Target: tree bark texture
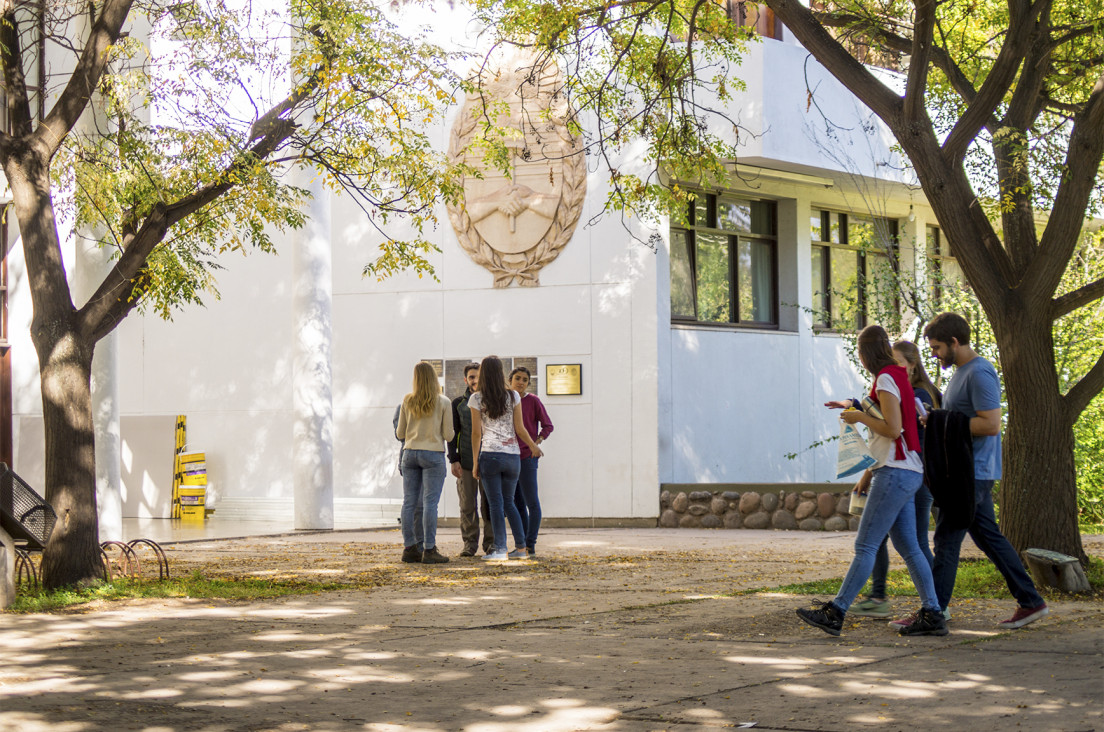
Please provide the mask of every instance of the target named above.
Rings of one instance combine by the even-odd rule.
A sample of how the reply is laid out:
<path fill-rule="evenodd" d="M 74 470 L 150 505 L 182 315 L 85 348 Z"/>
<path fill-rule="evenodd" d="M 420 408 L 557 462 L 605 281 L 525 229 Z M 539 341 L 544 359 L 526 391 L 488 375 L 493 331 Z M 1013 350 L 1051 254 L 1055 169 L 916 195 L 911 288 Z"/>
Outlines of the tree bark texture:
<path fill-rule="evenodd" d="M 59 517 L 42 556 L 43 585 L 48 589 L 84 584 L 104 576 L 99 548 L 95 485 L 94 444 L 90 380 L 94 341 L 82 333 L 66 277 L 53 207 L 47 155 L 33 146 L 11 141 L 0 153 L 13 197 L 26 261 L 33 309 L 31 335 L 39 360 L 45 439 L 45 497 Z"/>

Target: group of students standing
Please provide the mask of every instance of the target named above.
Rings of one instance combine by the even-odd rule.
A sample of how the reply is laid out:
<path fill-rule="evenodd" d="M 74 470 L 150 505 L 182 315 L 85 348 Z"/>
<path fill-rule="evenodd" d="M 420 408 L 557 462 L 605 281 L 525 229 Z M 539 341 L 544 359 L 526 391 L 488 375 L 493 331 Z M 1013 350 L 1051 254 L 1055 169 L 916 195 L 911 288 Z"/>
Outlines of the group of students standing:
<path fill-rule="evenodd" d="M 470 363 L 464 368 L 465 393 L 451 402 L 443 396 L 433 367 L 423 361 L 415 366 L 412 392 L 404 397 L 397 416 L 396 437 L 405 442 L 400 464 L 404 487 L 401 520 L 404 541 L 403 562 L 442 563 L 450 560 L 436 549 L 436 534 L 438 505 L 446 474 L 446 449 L 453 476 L 457 479 L 463 547 L 460 557 L 474 557 L 479 544 L 479 519 L 482 514 L 484 560 L 534 559 L 541 518 L 537 479 L 538 460 L 543 454 L 540 445 L 551 433 L 554 427 L 537 395 L 525 393 L 532 376 L 524 366 L 513 369 L 507 382 L 501 359 L 488 355 L 480 364 Z M 515 547 L 509 551 L 506 528 L 508 520 Z"/>
<path fill-rule="evenodd" d="M 871 454 L 876 461 L 854 490 L 868 493 L 855 541 L 855 555 L 836 597 L 816 607 L 796 610 L 802 621 L 838 637 L 846 614 L 884 618 L 890 615 L 885 589 L 888 566 L 887 535 L 903 558 L 922 602 L 919 610 L 889 624 L 902 635 L 945 635 L 962 541 L 967 533 L 999 570 L 1020 607 L 999 626 L 1016 629 L 1047 615 L 1048 609 L 1015 551 L 996 524 L 992 493 L 994 482 L 1001 477 L 1001 416 L 1000 383 L 994 366 L 970 348 L 970 326 L 965 319 L 955 313 L 941 313 L 923 331 L 929 347 L 943 368 L 956 367 L 942 397 L 924 372 L 917 346 L 905 340 L 892 344 L 882 326 L 867 326 L 858 335 L 857 348 L 861 365 L 875 377 L 869 396 L 878 409 L 855 409 L 855 400 L 831 401 L 824 406 L 845 409 L 840 418 L 850 424 L 862 423 L 869 429 Z M 934 554 L 928 547 L 928 528 L 933 496 L 940 508 L 936 520 Z M 935 443 L 940 449 L 922 453 L 924 430 L 939 430 Z M 872 576 L 872 593 L 852 609 L 852 603 Z M 925 477 L 925 466 L 940 466 Z"/>

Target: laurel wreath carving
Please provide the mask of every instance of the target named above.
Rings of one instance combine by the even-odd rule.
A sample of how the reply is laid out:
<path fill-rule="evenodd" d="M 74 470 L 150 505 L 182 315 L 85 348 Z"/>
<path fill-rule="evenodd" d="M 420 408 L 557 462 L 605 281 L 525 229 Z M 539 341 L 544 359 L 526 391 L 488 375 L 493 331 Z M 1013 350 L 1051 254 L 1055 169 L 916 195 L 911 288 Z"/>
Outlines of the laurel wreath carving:
<path fill-rule="evenodd" d="M 537 244 L 519 255 L 505 255 L 497 251 L 476 229 L 463 202 L 448 205 L 449 218 L 463 248 L 475 262 L 494 274 L 494 288 L 504 288 L 515 284 L 524 287 L 539 286 L 539 271 L 555 259 L 571 238 L 582 211 L 586 190 L 586 163 L 578 137 L 571 134 L 566 125 L 546 122 L 545 131 L 556 136 L 563 145 L 564 155 L 561 168 L 563 177 L 561 197 L 549 229 Z M 466 105 L 451 134 L 449 154 L 454 162 L 459 162 L 478 125 L 477 106 L 470 101 Z"/>

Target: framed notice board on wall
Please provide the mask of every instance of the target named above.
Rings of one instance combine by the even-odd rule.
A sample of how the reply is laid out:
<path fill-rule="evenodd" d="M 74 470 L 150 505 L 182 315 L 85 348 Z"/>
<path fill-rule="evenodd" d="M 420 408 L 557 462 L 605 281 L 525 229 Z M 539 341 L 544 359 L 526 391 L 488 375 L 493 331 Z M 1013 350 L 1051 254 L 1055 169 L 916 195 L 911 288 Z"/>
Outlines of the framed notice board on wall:
<path fill-rule="evenodd" d="M 546 364 L 546 392 L 548 396 L 567 395 L 582 395 L 581 364 Z"/>

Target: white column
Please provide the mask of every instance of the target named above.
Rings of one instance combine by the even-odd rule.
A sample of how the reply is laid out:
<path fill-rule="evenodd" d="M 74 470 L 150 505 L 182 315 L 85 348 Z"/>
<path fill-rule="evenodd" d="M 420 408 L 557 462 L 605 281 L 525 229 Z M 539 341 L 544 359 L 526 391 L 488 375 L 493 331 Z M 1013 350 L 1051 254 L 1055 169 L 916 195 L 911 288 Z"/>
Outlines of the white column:
<path fill-rule="evenodd" d="M 113 331 L 96 343 L 92 365 L 91 386 L 95 449 L 97 507 L 99 519 L 99 538 L 103 541 L 123 539 L 122 518 L 121 437 L 117 375 L 118 341 L 117 333 Z M 74 288 L 78 302 L 83 302 L 91 296 L 113 264 L 109 250 L 100 246 L 91 234 L 77 236 Z"/>
<path fill-rule="evenodd" d="M 331 347 L 332 337 L 332 285 L 331 212 L 329 192 L 316 180 L 302 180 L 302 186 L 312 193 L 306 224 L 294 234 L 294 292 L 293 313 L 294 323 L 293 400 L 295 415 L 293 442 L 294 525 L 296 529 L 333 529 L 333 424 Z M 315 172 L 308 170 L 298 174 L 306 178 L 316 178 Z"/>

